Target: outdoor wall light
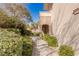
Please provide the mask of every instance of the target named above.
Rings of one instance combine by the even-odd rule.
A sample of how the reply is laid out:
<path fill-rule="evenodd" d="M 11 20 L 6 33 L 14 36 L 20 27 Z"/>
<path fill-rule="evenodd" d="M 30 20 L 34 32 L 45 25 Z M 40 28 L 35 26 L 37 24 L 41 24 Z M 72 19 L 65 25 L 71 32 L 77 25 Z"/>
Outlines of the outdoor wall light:
<path fill-rule="evenodd" d="M 75 15 L 79 14 L 79 8 L 77 8 L 73 10 L 73 14 Z"/>

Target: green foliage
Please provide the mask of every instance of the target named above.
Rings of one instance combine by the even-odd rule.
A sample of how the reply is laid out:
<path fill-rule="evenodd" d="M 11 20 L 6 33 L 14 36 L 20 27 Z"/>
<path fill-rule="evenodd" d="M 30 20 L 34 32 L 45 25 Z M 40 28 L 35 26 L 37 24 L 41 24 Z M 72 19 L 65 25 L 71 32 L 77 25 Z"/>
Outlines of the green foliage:
<path fill-rule="evenodd" d="M 31 56 L 32 54 L 32 41 L 30 37 L 29 36 L 25 36 L 24 38 L 23 36 L 23 50 L 22 55 L 25 56 Z"/>
<path fill-rule="evenodd" d="M 25 35 L 29 32 L 25 29 L 27 29 L 25 23 L 18 18 L 19 17 L 13 16 L 9 17 L 4 11 L 0 9 L 0 27 L 3 28 L 13 28 L 20 29 L 20 33 L 23 35 Z"/>
<path fill-rule="evenodd" d="M 32 32 L 30 30 L 26 30 L 26 35 L 28 36 L 32 36 Z"/>
<path fill-rule="evenodd" d="M 7 28 L 6 30 L 10 32 L 15 32 L 17 34 L 21 35 L 21 34 L 19 29 L 11 28 Z"/>
<path fill-rule="evenodd" d="M 28 37 L 23 37 L 28 34 L 26 33 L 31 33 L 25 29 L 27 29 L 25 24 L 20 20 L 18 20 L 20 19 L 14 16 L 9 17 L 9 16 L 5 14 L 5 12 L 0 9 L 0 55 L 5 56 L 13 56 L 18 55 L 16 56 L 24 55 L 28 56 L 26 55 L 32 55 L 32 42 L 30 38 Z"/>
<path fill-rule="evenodd" d="M 58 52 L 60 56 L 74 56 L 74 49 L 73 51 L 72 47 L 66 45 L 62 45 L 61 47 L 60 45 L 59 51 L 60 52 Z"/>
<path fill-rule="evenodd" d="M 33 29 L 37 29 L 38 27 L 38 25 L 39 23 L 32 22 L 31 25 L 31 26 Z"/>
<path fill-rule="evenodd" d="M 21 20 L 14 16 L 9 17 L 4 11 L 0 9 L 0 27 L 5 28 L 20 28 L 24 26 L 24 24 Z"/>
<path fill-rule="evenodd" d="M 0 17 L 0 27 L 5 28 L 20 28 L 24 27 L 24 26 L 23 22 L 16 17 L 12 17 L 14 16 L 10 17 L 6 16 L 6 18 L 3 14 L 3 17 Z"/>
<path fill-rule="evenodd" d="M 33 21 L 32 20 L 31 16 L 29 12 L 25 7 L 23 4 L 19 4 L 13 3 L 15 4 L 10 4 L 6 7 L 9 11 L 10 12 L 15 16 L 19 17 L 17 18 L 23 17 L 27 17 L 28 22 L 29 21 Z"/>
<path fill-rule="evenodd" d="M 19 56 L 31 56 L 32 54 L 32 41 L 30 37 L 28 36 L 23 36 L 19 35 L 18 31 L 19 32 L 18 28 L 17 30 L 15 29 L 10 29 L 12 30 L 8 29 L 1 29 L 0 27 L 0 56 L 16 56 L 14 55 Z M 6 34 L 5 35 L 5 33 L 6 33 Z"/>
<path fill-rule="evenodd" d="M 41 34 L 39 33 L 33 32 L 32 35 L 35 36 L 39 36 Z"/>
<path fill-rule="evenodd" d="M 56 47 L 58 46 L 58 43 L 56 37 L 45 34 L 43 37 L 43 39 L 47 41 L 49 46 Z"/>
<path fill-rule="evenodd" d="M 23 42 L 22 41 L 22 37 L 14 32 L 10 32 L 6 30 L 8 29 L 0 29 L 0 56 L 13 56 L 17 55 L 18 56 L 22 55 L 22 46 Z"/>
<path fill-rule="evenodd" d="M 16 17 L 12 16 L 13 17 L 9 17 L 5 14 L 0 11 L 0 16 L 1 14 L 0 19 L 0 27 L 3 28 L 13 28 L 20 29 L 20 33 L 23 35 L 27 34 L 26 33 L 26 25 L 20 20 Z"/>
<path fill-rule="evenodd" d="M 28 31 L 26 26 L 25 23 L 24 23 L 16 17 L 10 17 L 10 19 L 4 21 L 6 22 L 0 26 L 0 27 L 5 28 L 12 28 L 19 29 L 21 34 L 22 35 L 30 35 L 32 33 Z M 29 33 L 30 34 L 28 34 L 28 33 Z"/>

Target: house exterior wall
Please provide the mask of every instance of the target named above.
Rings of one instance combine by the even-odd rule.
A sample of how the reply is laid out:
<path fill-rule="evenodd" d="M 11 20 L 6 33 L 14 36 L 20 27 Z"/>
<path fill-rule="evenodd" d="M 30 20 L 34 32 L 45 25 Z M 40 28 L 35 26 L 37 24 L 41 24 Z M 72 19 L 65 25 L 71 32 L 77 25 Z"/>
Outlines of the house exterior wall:
<path fill-rule="evenodd" d="M 68 3 L 60 3 L 62 4 L 58 3 L 54 3 L 52 6 L 51 10 L 49 10 L 49 13 L 52 15 L 50 17 L 52 18 L 48 21 L 46 19 L 45 24 L 46 22 L 46 21 L 49 22 L 50 26 L 48 27 L 52 30 L 48 31 L 55 36 L 57 37 L 58 43 L 60 47 L 60 45 L 64 45 L 64 44 L 72 46 L 75 51 L 75 55 L 79 55 L 79 4 L 75 3 L 74 4 L 72 3 L 66 4 Z M 41 19 L 41 23 L 42 21 L 44 19 Z"/>
<path fill-rule="evenodd" d="M 49 26 L 49 35 L 50 33 L 50 29 L 51 31 L 50 27 L 51 21 L 50 23 L 51 17 L 51 13 L 49 12 L 40 12 L 40 31 L 42 31 L 42 26 L 46 24 L 47 25 Z"/>
<path fill-rule="evenodd" d="M 51 10 L 53 8 L 51 8 L 53 5 L 53 3 L 45 3 L 44 5 L 44 9 L 47 10 Z"/>
<path fill-rule="evenodd" d="M 79 14 L 75 14 L 77 15 L 73 14 L 74 10 L 79 8 L 79 4 L 75 3 L 77 4 L 70 4 L 72 3 L 68 4 L 60 4 L 56 3 L 58 4 L 53 4 L 53 7 L 50 12 L 52 14 L 51 18 L 52 22 L 51 20 L 52 24 L 52 29 L 53 35 L 55 35 L 57 37 L 59 45 L 63 45 L 64 44 L 69 45 L 73 47 L 73 49 L 77 50 L 76 51 L 75 55 L 79 55 L 79 49 L 78 51 L 79 47 L 79 42 L 78 44 L 79 40 Z M 79 12 L 79 11 L 78 9 L 75 13 Z"/>

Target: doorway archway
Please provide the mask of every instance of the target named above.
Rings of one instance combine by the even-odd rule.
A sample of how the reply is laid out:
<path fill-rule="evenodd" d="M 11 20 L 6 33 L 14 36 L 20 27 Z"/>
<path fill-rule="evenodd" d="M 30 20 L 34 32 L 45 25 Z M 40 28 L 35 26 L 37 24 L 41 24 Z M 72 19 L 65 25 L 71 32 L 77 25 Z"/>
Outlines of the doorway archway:
<path fill-rule="evenodd" d="M 46 34 L 50 33 L 49 32 L 49 25 L 45 24 L 43 25 L 42 26 L 42 31 Z"/>

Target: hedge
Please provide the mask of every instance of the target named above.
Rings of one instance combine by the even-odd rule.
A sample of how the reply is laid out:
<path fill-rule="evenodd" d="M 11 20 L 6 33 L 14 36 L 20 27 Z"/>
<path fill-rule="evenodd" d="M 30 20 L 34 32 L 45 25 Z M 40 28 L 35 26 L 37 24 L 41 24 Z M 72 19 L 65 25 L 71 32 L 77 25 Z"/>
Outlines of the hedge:
<path fill-rule="evenodd" d="M 32 36 L 39 36 L 40 34 L 41 33 L 32 32 Z"/>
<path fill-rule="evenodd" d="M 30 37 L 28 36 L 22 36 L 18 34 L 20 33 L 16 33 L 20 31 L 17 29 L 4 29 L 0 28 L 0 56 L 31 56 L 32 54 L 32 41 Z"/>
<path fill-rule="evenodd" d="M 18 17 L 12 16 L 10 17 L 6 15 L 7 16 L 3 15 L 1 16 L 0 17 L 0 27 L 3 28 L 13 28 L 20 29 L 21 34 L 24 35 L 26 34 L 26 26 L 24 22 L 17 18 Z"/>
<path fill-rule="evenodd" d="M 22 46 L 23 42 L 22 41 L 22 37 L 14 32 L 10 32 L 5 29 L 0 29 L 0 56 L 17 56 L 15 55 L 19 56 L 22 55 Z"/>
<path fill-rule="evenodd" d="M 28 36 L 24 36 L 23 39 L 23 50 L 22 55 L 25 56 L 31 56 L 32 54 L 32 41 L 30 37 Z"/>
<path fill-rule="evenodd" d="M 74 51 L 71 46 L 65 45 L 61 45 L 63 46 L 60 46 L 58 54 L 61 56 L 74 56 Z"/>
<path fill-rule="evenodd" d="M 45 34 L 42 38 L 43 39 L 48 42 L 48 45 L 53 47 L 57 47 L 58 46 L 58 42 L 56 37 Z"/>

